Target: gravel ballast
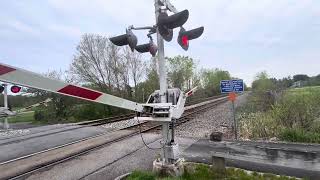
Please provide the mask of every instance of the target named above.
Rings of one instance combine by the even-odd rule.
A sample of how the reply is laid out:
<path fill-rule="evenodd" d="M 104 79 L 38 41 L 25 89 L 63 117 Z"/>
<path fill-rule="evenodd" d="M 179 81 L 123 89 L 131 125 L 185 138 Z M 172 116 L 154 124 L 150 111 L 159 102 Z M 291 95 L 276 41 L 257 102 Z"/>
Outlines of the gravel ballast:
<path fill-rule="evenodd" d="M 192 119 L 186 123 L 182 124 L 176 128 L 175 135 L 183 137 L 204 138 L 208 137 L 213 132 L 221 132 L 224 134 L 224 138 L 232 139 L 232 126 L 233 124 L 232 105 L 230 101 L 223 103 L 218 105 L 213 108 L 206 111 L 201 114 L 197 115 Z M 248 95 L 244 94 L 239 96 L 235 102 L 235 107 L 237 108 L 245 103 Z"/>
<path fill-rule="evenodd" d="M 0 130 L 0 138 L 6 138 L 18 136 L 30 134 L 31 132 L 30 130 L 26 129 L 21 129 L 15 130 L 9 129 L 7 130 Z"/>
<path fill-rule="evenodd" d="M 100 126 L 107 129 L 118 129 L 116 130 L 124 129 L 128 127 L 130 127 L 138 124 L 141 123 L 146 122 L 144 121 L 139 121 L 135 119 L 131 119 L 127 120 L 116 122 L 105 124 Z"/>

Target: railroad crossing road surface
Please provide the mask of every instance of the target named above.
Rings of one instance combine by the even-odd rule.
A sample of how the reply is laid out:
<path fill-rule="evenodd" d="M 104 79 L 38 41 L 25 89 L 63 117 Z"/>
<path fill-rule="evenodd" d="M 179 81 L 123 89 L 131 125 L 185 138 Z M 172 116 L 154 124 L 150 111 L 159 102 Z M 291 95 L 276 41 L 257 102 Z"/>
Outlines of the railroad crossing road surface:
<path fill-rule="evenodd" d="M 10 129 L 24 129 L 36 127 L 41 126 L 40 124 L 34 124 L 30 122 L 22 122 L 14 123 L 10 123 L 10 122 L 9 120 L 10 125 L 9 123 Z M 2 121 L 1 123 L 0 121 L 0 130 L 3 129 L 4 131 L 3 125 Z"/>
<path fill-rule="evenodd" d="M 96 127 L 85 127 L 74 125 L 55 125 L 51 126 L 47 126 L 32 128 L 29 129 L 30 133 L 23 136 L 19 136 L 7 138 L 2 137 L 0 140 L 0 163 L 23 156 L 58 146 L 64 144 L 76 141 L 81 139 L 99 134 L 106 132 L 106 128 Z"/>
<path fill-rule="evenodd" d="M 300 177 L 305 177 L 316 180 L 320 179 L 320 145 L 296 144 L 249 142 L 234 142 L 230 141 L 220 142 L 215 142 L 205 139 L 200 139 L 185 150 L 183 155 L 187 161 L 206 163 L 212 163 L 212 156 L 217 152 L 226 157 L 226 165 L 228 166 L 242 168 L 244 169 L 262 172 L 273 172 L 271 173 Z"/>
<path fill-rule="evenodd" d="M 150 150 L 142 143 L 140 135 L 136 135 L 131 137 L 109 145 L 76 158 L 57 165 L 49 169 L 31 175 L 26 179 L 35 180 L 52 179 L 67 180 L 80 179 L 97 180 L 101 179 L 106 180 L 112 180 L 119 175 L 127 173 L 137 169 L 144 169 L 151 170 L 153 160 L 161 154 L 161 150 Z M 159 139 L 161 138 L 161 135 L 155 134 L 143 134 L 143 137 L 150 147 L 160 147 Z M 180 148 L 182 151 L 195 142 L 196 142 L 196 139 L 188 138 L 177 138 L 176 140 L 179 144 Z"/>

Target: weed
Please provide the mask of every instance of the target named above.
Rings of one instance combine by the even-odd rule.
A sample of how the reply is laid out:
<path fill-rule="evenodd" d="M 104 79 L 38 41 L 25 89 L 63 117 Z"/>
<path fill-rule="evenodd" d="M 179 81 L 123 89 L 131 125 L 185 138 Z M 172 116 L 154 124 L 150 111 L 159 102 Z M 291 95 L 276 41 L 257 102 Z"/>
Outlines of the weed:
<path fill-rule="evenodd" d="M 264 101 L 257 101 L 256 99 L 266 98 L 264 97 L 260 97 L 256 94 L 252 94 L 250 98 L 246 109 L 242 108 L 239 116 L 240 134 L 243 138 L 249 139 L 264 138 L 278 137 L 282 140 L 294 142 L 299 142 L 320 143 L 319 137 L 320 135 L 320 88 L 302 88 L 304 89 L 290 90 L 283 94 L 271 107 L 266 110 L 265 108 L 256 109 L 252 108 L 252 104 L 260 103 Z"/>
<path fill-rule="evenodd" d="M 315 143 L 320 143 L 320 133 L 312 132 L 306 132 L 305 130 L 299 129 L 284 129 L 280 134 L 279 136 L 281 140 L 293 142 L 298 142 Z"/>
<path fill-rule="evenodd" d="M 135 171 L 126 179 L 129 180 L 222 180 L 220 179 L 229 180 L 266 180 L 264 179 L 271 180 L 296 180 L 296 178 L 283 176 L 279 176 L 272 174 L 263 174 L 255 172 L 249 172 L 241 169 L 233 168 L 227 168 L 226 172 L 224 173 L 219 172 L 214 170 L 209 166 L 204 164 L 197 164 L 195 168 L 195 171 L 191 172 L 185 171 L 185 173 L 180 177 L 158 177 L 154 174 L 149 172 L 139 171 Z"/>
<path fill-rule="evenodd" d="M 156 178 L 156 177 L 153 173 L 145 171 L 133 171 L 127 179 L 128 180 L 155 180 Z"/>

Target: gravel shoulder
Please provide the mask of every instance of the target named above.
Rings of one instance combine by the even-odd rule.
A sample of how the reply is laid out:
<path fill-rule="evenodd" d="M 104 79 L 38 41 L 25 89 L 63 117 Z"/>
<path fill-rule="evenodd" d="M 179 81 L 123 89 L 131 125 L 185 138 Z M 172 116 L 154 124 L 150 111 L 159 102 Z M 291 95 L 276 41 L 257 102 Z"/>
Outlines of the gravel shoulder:
<path fill-rule="evenodd" d="M 223 103 L 218 105 L 211 109 L 210 109 L 203 113 L 195 116 L 193 119 L 177 127 L 175 132 L 177 136 L 183 137 L 204 138 L 208 137 L 213 132 L 222 132 L 224 135 L 224 139 L 232 139 L 232 126 L 233 122 L 232 115 L 232 106 L 230 101 Z M 247 100 L 248 94 L 244 94 L 239 96 L 235 102 L 235 108 L 239 107 L 245 104 Z"/>

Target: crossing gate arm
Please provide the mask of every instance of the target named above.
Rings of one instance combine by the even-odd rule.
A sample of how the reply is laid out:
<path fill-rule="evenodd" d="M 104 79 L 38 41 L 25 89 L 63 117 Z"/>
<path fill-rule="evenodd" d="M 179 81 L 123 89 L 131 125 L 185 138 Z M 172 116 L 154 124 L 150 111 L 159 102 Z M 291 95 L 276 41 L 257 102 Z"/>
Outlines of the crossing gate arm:
<path fill-rule="evenodd" d="M 23 86 L 42 90 L 73 97 L 85 100 L 99 103 L 117 107 L 135 111 L 142 112 L 143 108 L 141 104 L 121 98 L 111 95 L 94 90 L 70 84 L 57 80 L 45 77 L 39 74 L 22 69 L 11 66 L 1 63 L 0 64 L 0 81 L 6 82 Z"/>

